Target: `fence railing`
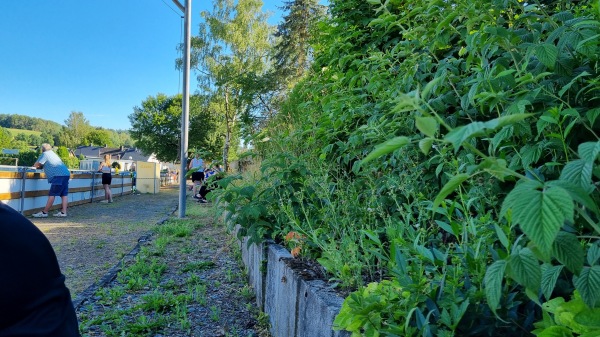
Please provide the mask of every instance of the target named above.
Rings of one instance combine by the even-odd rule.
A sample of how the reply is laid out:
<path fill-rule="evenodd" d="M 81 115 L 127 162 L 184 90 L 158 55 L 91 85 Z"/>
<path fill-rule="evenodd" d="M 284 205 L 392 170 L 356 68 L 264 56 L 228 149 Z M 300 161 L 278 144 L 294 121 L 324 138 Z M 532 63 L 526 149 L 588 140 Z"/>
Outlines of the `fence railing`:
<path fill-rule="evenodd" d="M 25 215 L 39 211 L 45 207 L 50 186 L 43 171 L 27 167 L 4 166 L 0 164 L 0 201 Z M 103 199 L 105 194 L 101 181 L 101 173 L 81 170 L 70 170 L 71 174 L 68 197 L 69 205 L 88 203 Z M 125 171 L 118 174 L 113 174 L 111 189 L 113 196 L 128 194 L 132 193 L 132 178 L 130 172 Z M 59 208 L 61 202 L 60 198 L 56 198 L 52 208 Z"/>

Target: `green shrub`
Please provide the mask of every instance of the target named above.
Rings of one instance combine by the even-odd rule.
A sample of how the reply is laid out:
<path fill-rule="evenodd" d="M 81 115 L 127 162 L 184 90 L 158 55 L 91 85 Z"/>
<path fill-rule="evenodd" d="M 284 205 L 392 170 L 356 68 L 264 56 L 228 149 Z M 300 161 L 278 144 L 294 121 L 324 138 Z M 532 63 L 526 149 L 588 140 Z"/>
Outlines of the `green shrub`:
<path fill-rule="evenodd" d="M 321 24 L 321 35 L 315 45 L 313 73 L 296 86 L 279 114 L 258 137 L 270 140 L 257 144 L 256 151 L 262 158 L 261 176 L 255 181 L 237 183 L 224 191 L 230 216 L 256 241 L 271 237 L 283 243 L 285 234 L 292 231 L 303 235 L 302 254 L 322 263 L 332 281 L 354 293 L 347 298 L 337 326 L 365 336 L 450 336 L 529 335 L 536 323 L 549 331 L 565 329 L 579 333 L 542 305 L 556 298 L 572 298 L 576 289 L 589 311 L 599 308 L 600 281 L 597 246 L 600 241 L 599 140 L 600 49 L 598 4 L 592 1 L 523 3 L 515 0 L 477 2 L 426 0 L 408 2 L 369 0 L 331 0 L 331 21 Z M 410 301 L 387 295 L 394 286 L 411 293 Z"/>

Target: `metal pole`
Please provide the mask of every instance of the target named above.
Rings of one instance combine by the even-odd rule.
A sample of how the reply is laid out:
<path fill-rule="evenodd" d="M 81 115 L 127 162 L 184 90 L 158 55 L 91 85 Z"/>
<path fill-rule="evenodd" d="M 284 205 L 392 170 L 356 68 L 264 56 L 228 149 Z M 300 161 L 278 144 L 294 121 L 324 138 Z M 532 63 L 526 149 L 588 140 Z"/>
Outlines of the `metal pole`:
<path fill-rule="evenodd" d="M 183 57 L 184 61 L 183 68 L 183 96 L 182 109 L 181 132 L 181 150 L 180 157 L 181 161 L 180 172 L 179 211 L 178 218 L 184 218 L 186 213 L 186 181 L 184 178 L 186 171 L 188 143 L 189 123 L 189 88 L 190 84 L 189 77 L 190 70 L 191 30 L 191 8 L 192 0 L 186 0 L 184 19 L 184 53 Z"/>

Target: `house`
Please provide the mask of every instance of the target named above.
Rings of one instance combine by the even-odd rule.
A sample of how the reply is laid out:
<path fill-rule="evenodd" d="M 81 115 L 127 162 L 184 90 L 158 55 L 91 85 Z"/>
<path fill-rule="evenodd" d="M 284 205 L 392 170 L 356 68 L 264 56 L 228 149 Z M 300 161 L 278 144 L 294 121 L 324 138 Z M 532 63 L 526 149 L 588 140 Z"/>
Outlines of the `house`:
<path fill-rule="evenodd" d="M 127 148 L 122 146 L 117 148 L 114 148 L 90 145 L 91 146 L 78 146 L 74 151 L 75 156 L 79 157 L 83 156 L 84 160 L 80 160 L 80 170 L 97 170 L 100 164 L 103 160 L 104 155 L 109 154 L 112 162 L 117 162 L 121 165 L 121 170 L 129 170 L 135 161 L 153 162 L 160 163 L 154 155 L 146 155 L 136 148 Z"/>

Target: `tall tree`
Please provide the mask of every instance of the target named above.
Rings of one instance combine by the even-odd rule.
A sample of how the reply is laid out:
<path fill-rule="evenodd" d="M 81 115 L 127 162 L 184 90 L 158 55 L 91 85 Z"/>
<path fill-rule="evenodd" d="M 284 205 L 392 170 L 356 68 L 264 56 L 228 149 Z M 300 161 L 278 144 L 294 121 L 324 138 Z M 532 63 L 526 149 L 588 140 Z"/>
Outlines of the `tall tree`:
<path fill-rule="evenodd" d="M 297 79 L 303 76 L 310 66 L 311 60 L 311 50 L 310 43 L 316 23 L 325 15 L 325 7 L 319 4 L 317 0 L 294 0 L 290 1 L 285 1 L 281 9 L 289 13 L 283 17 L 283 21 L 279 26 L 275 35 L 278 39 L 275 48 L 274 60 L 276 73 L 285 83 L 292 78 Z"/>
<path fill-rule="evenodd" d="M 79 112 L 73 111 L 65 121 L 66 127 L 62 130 L 60 136 L 59 134 L 60 145 L 72 148 L 73 147 L 83 144 L 86 136 L 91 129 L 89 122 L 84 116 L 83 112 Z"/>
<path fill-rule="evenodd" d="M 227 169 L 230 152 L 232 141 L 239 129 L 238 123 L 245 112 L 252 106 L 255 90 L 249 83 L 248 78 L 257 78 L 263 76 L 267 69 L 267 57 L 270 46 L 269 36 L 270 28 L 266 21 L 267 17 L 261 10 L 263 4 L 261 0 L 216 0 L 212 12 L 203 11 L 201 14 L 204 21 L 200 24 L 200 34 L 193 39 L 192 63 L 198 74 L 200 90 L 209 94 L 213 112 L 220 115 L 225 126 L 223 150 L 223 166 Z"/>
<path fill-rule="evenodd" d="M 133 112 L 129 117 L 132 126 L 130 132 L 132 138 L 143 152 L 149 154 L 153 152 L 160 161 L 179 161 L 180 150 L 180 140 L 182 95 L 168 96 L 159 93 L 156 97 L 149 97 L 143 102 L 141 107 L 135 107 Z M 189 136 L 189 147 L 194 148 L 201 148 L 209 151 L 212 150 L 207 136 L 214 132 L 214 121 L 208 111 L 200 108 L 198 96 L 191 96 L 190 101 L 190 124 L 195 126 Z"/>
<path fill-rule="evenodd" d="M 97 128 L 92 130 L 87 133 L 83 140 L 84 144 L 104 145 L 107 146 L 112 147 L 116 145 L 113 141 L 111 137 L 111 132 L 107 130 L 101 128 Z"/>
<path fill-rule="evenodd" d="M 13 138 L 11 133 L 6 129 L 2 127 L 0 127 L 0 149 L 9 147 L 11 143 Z"/>

